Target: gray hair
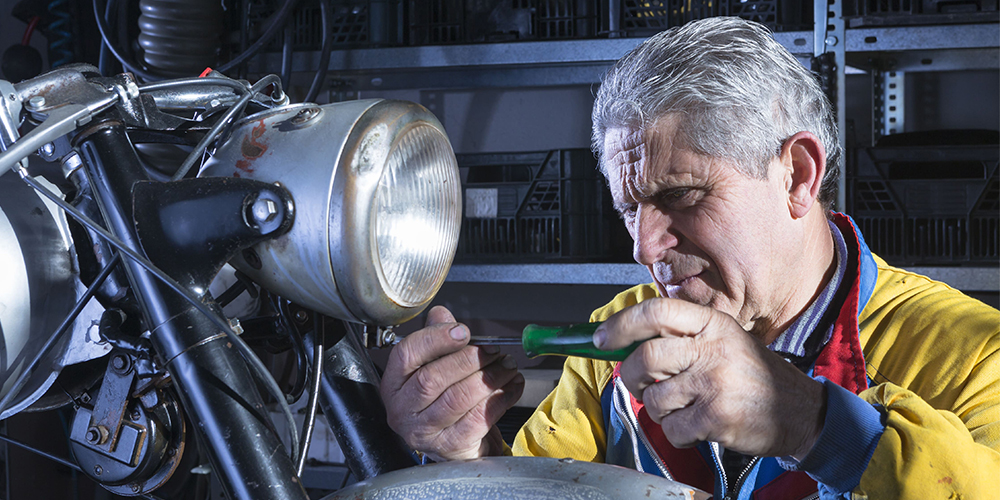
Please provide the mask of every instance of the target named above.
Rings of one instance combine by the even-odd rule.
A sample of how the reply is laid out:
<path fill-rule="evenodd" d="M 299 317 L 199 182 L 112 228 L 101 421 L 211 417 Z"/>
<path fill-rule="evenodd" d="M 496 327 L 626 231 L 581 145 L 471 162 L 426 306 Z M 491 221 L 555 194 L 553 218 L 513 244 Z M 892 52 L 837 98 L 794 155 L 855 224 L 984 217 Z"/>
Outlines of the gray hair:
<path fill-rule="evenodd" d="M 593 126 L 592 145 L 605 175 L 604 136 L 609 128 L 622 127 L 645 130 L 670 113 L 681 117 L 678 138 L 684 146 L 700 154 L 733 160 L 747 176 L 765 179 L 770 161 L 779 154 L 783 143 L 797 132 L 808 131 L 816 135 L 824 145 L 827 154 L 826 169 L 819 196 L 819 201 L 829 208 L 836 196 L 841 150 L 832 109 L 816 78 L 773 38 L 769 30 L 761 24 L 730 17 L 714 17 L 672 28 L 651 37 L 620 59 L 604 77 L 596 97 L 592 117 Z"/>

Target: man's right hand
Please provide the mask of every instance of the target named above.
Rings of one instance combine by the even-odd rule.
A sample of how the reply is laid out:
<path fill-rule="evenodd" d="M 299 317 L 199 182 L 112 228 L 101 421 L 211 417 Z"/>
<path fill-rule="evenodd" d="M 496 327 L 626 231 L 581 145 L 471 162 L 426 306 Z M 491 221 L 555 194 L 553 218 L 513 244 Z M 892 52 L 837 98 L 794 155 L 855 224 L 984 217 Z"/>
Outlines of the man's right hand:
<path fill-rule="evenodd" d="M 501 355 L 498 348 L 491 346 L 468 346 L 470 332 L 466 326 L 458 323 L 450 312 L 442 306 L 436 306 L 429 311 L 425 328 L 406 336 L 391 352 L 382 380 L 380 392 L 387 409 L 388 423 L 411 447 L 428 455 L 435 460 L 468 459 L 501 454 L 503 449 L 502 439 L 495 423 L 520 397 L 524 387 L 524 377 L 517 371 L 515 361 L 508 355 Z"/>

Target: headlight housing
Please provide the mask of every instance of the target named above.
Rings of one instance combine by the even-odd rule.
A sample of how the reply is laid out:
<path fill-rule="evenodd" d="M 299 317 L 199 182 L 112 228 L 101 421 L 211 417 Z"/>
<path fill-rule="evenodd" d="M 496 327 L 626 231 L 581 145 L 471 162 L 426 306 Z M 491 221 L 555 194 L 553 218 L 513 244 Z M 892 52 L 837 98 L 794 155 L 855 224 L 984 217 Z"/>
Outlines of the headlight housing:
<path fill-rule="evenodd" d="M 310 104 L 291 106 L 248 116 L 234 130 L 233 134 L 205 166 L 200 175 L 245 177 L 282 184 L 293 196 L 296 214 L 294 225 L 287 234 L 259 245 L 235 261 L 234 265 L 266 288 L 311 309 L 334 317 L 377 325 L 396 325 L 421 313 L 443 284 L 456 250 L 461 218 L 461 189 L 456 158 L 441 124 L 429 111 L 415 103 L 386 100 L 365 100 L 319 106 Z"/>

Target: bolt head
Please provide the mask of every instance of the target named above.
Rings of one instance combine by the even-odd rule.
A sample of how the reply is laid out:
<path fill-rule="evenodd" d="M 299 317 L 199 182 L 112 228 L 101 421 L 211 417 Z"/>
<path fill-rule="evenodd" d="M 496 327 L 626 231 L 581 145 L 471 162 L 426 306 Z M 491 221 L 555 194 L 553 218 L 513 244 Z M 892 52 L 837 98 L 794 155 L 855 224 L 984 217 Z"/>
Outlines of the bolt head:
<path fill-rule="evenodd" d="M 38 109 L 44 107 L 46 102 L 45 98 L 42 96 L 32 96 L 28 102 L 28 106 L 33 109 Z"/>
<path fill-rule="evenodd" d="M 136 422 L 140 420 L 142 416 L 140 411 L 136 408 L 132 409 L 130 413 L 130 417 L 133 422 Z"/>
<path fill-rule="evenodd" d="M 277 204 L 273 200 L 267 199 L 259 199 L 254 202 L 252 209 L 253 216 L 258 223 L 264 223 L 272 221 L 277 216 L 278 210 Z"/>
<path fill-rule="evenodd" d="M 95 465 L 94 468 L 94 473 L 99 476 L 103 473 L 103 468 L 99 465 Z"/>
<path fill-rule="evenodd" d="M 55 147 L 54 144 L 50 142 L 45 144 L 38 149 L 42 156 L 48 157 L 53 155 L 55 151 Z"/>
<path fill-rule="evenodd" d="M 113 369 L 120 372 L 126 370 L 129 364 L 128 360 L 126 356 L 121 354 L 117 354 L 112 359 L 112 365 Z"/>

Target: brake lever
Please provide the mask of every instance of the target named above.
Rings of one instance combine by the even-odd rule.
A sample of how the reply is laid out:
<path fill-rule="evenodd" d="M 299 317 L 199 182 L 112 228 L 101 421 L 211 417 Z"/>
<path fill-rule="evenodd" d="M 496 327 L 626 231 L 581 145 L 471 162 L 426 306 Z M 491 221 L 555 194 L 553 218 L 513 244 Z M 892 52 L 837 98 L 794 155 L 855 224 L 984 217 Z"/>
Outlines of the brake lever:
<path fill-rule="evenodd" d="M 113 106 L 120 99 L 119 92 L 110 92 L 87 104 L 79 104 L 73 103 L 61 105 L 50 110 L 46 119 L 29 133 L 19 138 L 4 151 L 0 155 L 0 176 L 45 145 L 87 123 L 97 114 Z"/>

